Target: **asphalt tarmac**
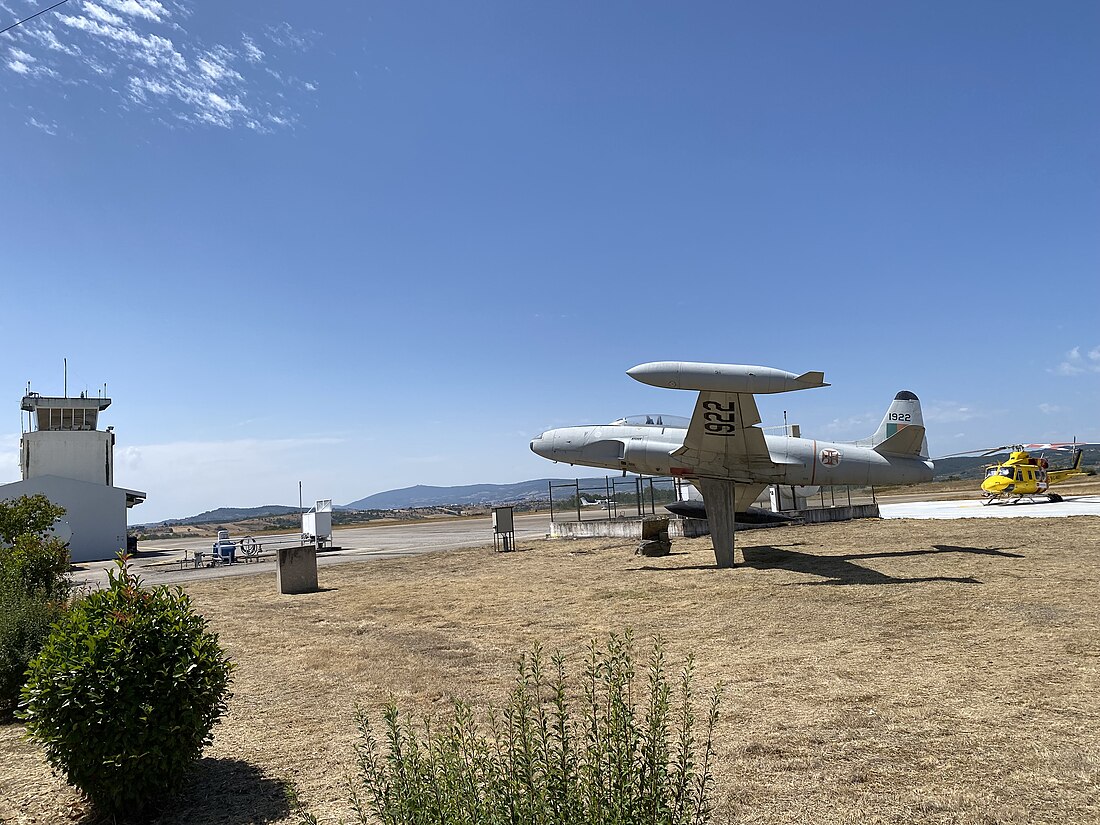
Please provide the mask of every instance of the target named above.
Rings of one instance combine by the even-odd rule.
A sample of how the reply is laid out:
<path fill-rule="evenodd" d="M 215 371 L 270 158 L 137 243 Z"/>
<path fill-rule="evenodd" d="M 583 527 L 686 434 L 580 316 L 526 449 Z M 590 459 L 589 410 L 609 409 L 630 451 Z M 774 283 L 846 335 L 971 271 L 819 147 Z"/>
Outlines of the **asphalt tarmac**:
<path fill-rule="evenodd" d="M 334 530 L 335 549 L 320 552 L 317 566 L 322 567 L 343 562 L 407 556 L 466 547 L 493 546 L 493 534 L 490 517 L 478 518 L 435 520 Z M 202 578 L 255 574 L 275 575 L 274 551 L 279 547 L 300 545 L 300 534 L 294 533 L 255 536 L 262 549 L 257 561 L 246 561 L 243 555 L 238 553 L 236 564 L 196 568 L 192 560 L 196 550 L 208 553 L 215 537 L 145 541 L 140 544 L 140 553 L 131 560 L 131 568 L 150 585 L 171 584 Z M 544 538 L 549 532 L 549 514 L 517 514 L 514 523 L 517 548 L 522 549 L 525 541 Z M 100 561 L 74 564 L 73 578 L 78 585 L 101 588 L 107 581 L 106 572 L 114 562 Z M 242 536 L 232 535 L 238 541 Z"/>
<path fill-rule="evenodd" d="M 319 568 L 350 561 L 392 558 L 467 547 L 493 547 L 493 535 L 490 517 L 481 518 L 436 520 L 334 530 L 335 549 L 324 551 L 318 556 Z M 254 574 L 275 575 L 274 555 L 276 548 L 300 544 L 300 535 L 288 534 L 256 536 L 262 548 L 257 560 L 249 561 L 239 554 L 237 564 L 195 568 L 193 561 L 195 551 L 209 551 L 215 537 L 142 541 L 139 555 L 132 559 L 131 568 L 149 584 L 173 584 L 197 579 Z M 882 518 L 948 519 L 1033 517 L 1048 518 L 1081 515 L 1100 515 L 1100 495 L 1070 496 L 1057 504 L 1038 498 L 1035 503 L 984 505 L 980 499 L 887 503 L 879 504 Z M 544 538 L 549 532 L 549 514 L 523 514 L 515 517 L 516 544 L 521 550 L 525 542 Z M 103 587 L 113 562 L 84 562 L 74 566 L 73 577 L 78 586 Z"/>

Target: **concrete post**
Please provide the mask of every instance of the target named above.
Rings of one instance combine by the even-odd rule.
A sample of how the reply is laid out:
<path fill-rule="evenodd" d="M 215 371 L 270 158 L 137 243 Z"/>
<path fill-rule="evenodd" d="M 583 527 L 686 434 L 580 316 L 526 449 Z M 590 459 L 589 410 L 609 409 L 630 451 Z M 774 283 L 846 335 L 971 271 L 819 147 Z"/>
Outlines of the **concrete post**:
<path fill-rule="evenodd" d="M 700 478 L 698 483 L 705 503 L 717 567 L 722 568 L 732 568 L 735 564 L 735 509 L 736 503 L 735 484 L 732 480 Z"/>
<path fill-rule="evenodd" d="M 281 548 L 277 550 L 276 569 L 277 589 L 280 594 L 296 594 L 314 592 L 318 591 L 317 560 L 316 546 L 302 546 Z"/>

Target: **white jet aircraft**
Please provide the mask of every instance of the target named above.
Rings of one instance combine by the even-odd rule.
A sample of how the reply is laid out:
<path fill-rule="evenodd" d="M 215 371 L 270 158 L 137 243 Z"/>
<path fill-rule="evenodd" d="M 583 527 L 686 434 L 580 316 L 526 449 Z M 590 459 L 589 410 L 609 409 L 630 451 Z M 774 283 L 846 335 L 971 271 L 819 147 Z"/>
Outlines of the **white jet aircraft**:
<path fill-rule="evenodd" d="M 638 365 L 626 373 L 636 380 L 654 386 L 699 392 L 692 419 L 655 415 L 624 418 L 607 425 L 562 428 L 546 431 L 530 442 L 533 452 L 550 460 L 656 476 L 676 476 L 688 480 L 701 491 L 710 523 L 717 567 L 734 567 L 734 529 L 736 512 L 744 512 L 767 485 L 889 485 L 925 482 L 932 479 L 934 466 L 929 459 L 920 402 L 910 391 L 899 391 L 874 435 L 856 442 L 835 442 L 766 434 L 759 428 L 760 418 L 753 396 L 828 386 L 822 372 L 793 373 L 761 366 L 683 362 L 655 362 Z"/>

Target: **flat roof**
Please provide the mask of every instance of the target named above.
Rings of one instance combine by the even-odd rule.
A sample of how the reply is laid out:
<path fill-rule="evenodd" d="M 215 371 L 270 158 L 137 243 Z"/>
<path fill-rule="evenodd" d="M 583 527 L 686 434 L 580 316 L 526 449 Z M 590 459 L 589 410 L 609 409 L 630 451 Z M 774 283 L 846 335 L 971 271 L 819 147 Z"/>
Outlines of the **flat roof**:
<path fill-rule="evenodd" d="M 95 398 L 83 397 L 50 397 L 31 394 L 23 397 L 20 408 L 24 411 L 34 412 L 40 409 L 89 409 L 101 411 L 111 405 L 111 399 L 99 397 Z"/>

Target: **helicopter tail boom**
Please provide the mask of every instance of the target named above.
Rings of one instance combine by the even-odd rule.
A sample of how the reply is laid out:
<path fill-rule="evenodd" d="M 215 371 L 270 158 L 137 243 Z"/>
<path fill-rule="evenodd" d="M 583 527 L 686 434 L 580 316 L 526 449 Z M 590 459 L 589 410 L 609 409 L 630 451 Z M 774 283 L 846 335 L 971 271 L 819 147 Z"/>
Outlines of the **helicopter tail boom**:
<path fill-rule="evenodd" d="M 1081 468 L 1083 457 L 1083 451 L 1079 448 L 1074 449 L 1074 461 L 1072 466 L 1068 469 L 1048 471 L 1047 477 L 1050 484 L 1058 483 L 1079 475 L 1085 475 Z"/>

